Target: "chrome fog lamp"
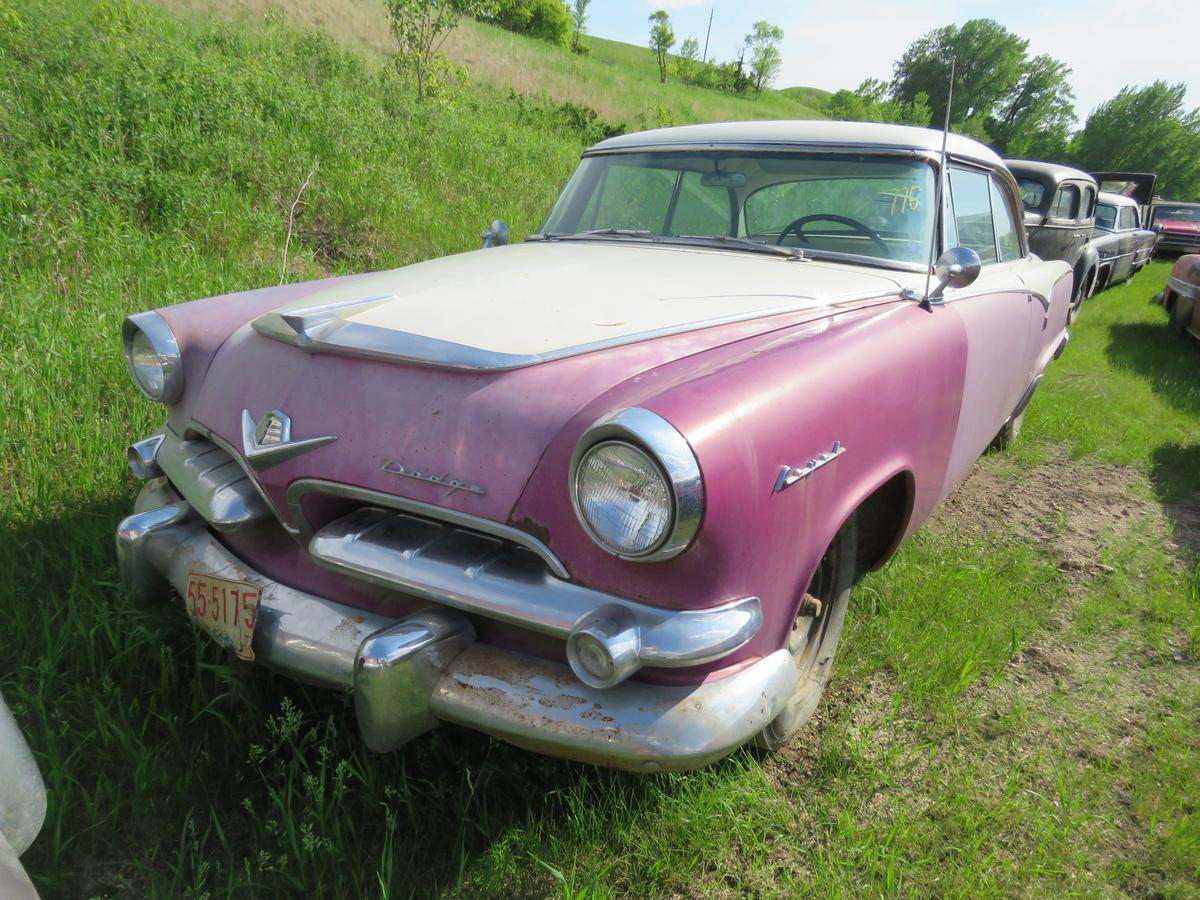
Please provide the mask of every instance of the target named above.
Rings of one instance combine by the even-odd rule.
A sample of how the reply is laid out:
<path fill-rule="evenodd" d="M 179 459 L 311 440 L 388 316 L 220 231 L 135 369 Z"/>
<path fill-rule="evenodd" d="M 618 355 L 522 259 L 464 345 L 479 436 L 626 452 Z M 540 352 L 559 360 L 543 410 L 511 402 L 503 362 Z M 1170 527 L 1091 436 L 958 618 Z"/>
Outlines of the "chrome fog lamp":
<path fill-rule="evenodd" d="M 704 489 L 698 462 L 685 438 L 663 417 L 642 408 L 629 408 L 600 420 L 585 432 L 576 447 L 571 462 L 569 492 L 576 515 L 585 532 L 606 551 L 624 559 L 646 562 L 669 559 L 686 549 L 698 530 L 703 513 Z"/>
<path fill-rule="evenodd" d="M 139 390 L 149 399 L 166 404 L 174 403 L 182 393 L 183 379 L 181 352 L 175 337 L 165 320 L 157 312 L 146 312 L 127 317 L 123 326 L 123 340 L 128 369 Z"/>
<path fill-rule="evenodd" d="M 641 646 L 640 631 L 632 613 L 622 606 L 612 604 L 599 607 L 584 615 L 575 625 L 567 641 L 568 661 L 573 671 L 582 682 L 594 688 L 608 688 L 620 683 L 634 673 L 641 665 L 640 656 Z"/>

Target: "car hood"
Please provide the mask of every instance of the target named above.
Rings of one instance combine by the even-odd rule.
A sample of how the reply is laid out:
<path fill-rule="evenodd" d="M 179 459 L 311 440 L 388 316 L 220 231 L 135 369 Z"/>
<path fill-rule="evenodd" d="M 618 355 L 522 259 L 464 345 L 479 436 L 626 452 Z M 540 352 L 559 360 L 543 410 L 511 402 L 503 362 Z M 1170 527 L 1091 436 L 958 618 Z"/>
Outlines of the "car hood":
<path fill-rule="evenodd" d="M 243 409 L 255 421 L 274 409 L 290 417 L 292 441 L 335 435 L 337 439 L 256 473 L 279 512 L 288 510 L 288 488 L 300 479 L 319 479 L 397 495 L 505 522 L 549 443 L 573 423 L 578 431 L 611 410 L 647 402 L 684 371 L 669 364 L 719 346 L 810 322 L 863 305 L 895 301 L 897 282 L 863 268 L 723 251 L 559 244 L 494 249 L 319 285 L 313 294 L 287 304 L 289 310 L 334 306 L 336 316 L 356 308 L 336 305 L 384 295 L 351 315 L 372 317 L 372 326 L 391 335 L 415 335 L 461 349 L 532 358 L 521 366 L 465 366 L 414 357 L 387 358 L 376 343 L 363 350 L 296 345 L 257 330 L 262 317 L 237 329 L 215 354 L 186 418 L 243 452 Z M 468 484 L 474 491 L 406 475 L 404 471 Z"/>
<path fill-rule="evenodd" d="M 897 289 L 896 281 L 857 267 L 798 261 L 747 252 L 655 244 L 593 240 L 538 242 L 472 252 L 359 278 L 350 284 L 332 286 L 259 318 L 254 325 L 264 335 L 318 351 L 469 369 L 515 368 L 644 339 L 782 312 L 804 310 Z"/>
<path fill-rule="evenodd" d="M 1166 230 L 1189 233 L 1196 233 L 1200 234 L 1200 221 L 1186 220 L 1158 219 L 1156 222 L 1162 230 Z"/>

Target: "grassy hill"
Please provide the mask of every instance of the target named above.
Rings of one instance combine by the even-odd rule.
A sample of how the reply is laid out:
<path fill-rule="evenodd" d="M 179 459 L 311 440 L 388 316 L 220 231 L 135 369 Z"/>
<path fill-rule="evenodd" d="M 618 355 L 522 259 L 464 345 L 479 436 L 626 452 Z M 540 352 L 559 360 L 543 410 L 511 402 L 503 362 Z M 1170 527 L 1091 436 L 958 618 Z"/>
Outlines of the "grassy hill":
<path fill-rule="evenodd" d="M 736 96 L 676 83 L 660 84 L 655 59 L 648 48 L 591 36 L 586 39 L 593 52 L 586 58 L 546 43 L 471 20 L 463 20 L 447 41 L 444 51 L 453 63 L 466 67 L 473 82 L 532 96 L 585 105 L 595 110 L 604 121 L 630 129 L 696 122 L 786 118 L 824 118 L 819 109 L 821 96 L 828 93 L 814 88 L 791 88 L 784 91 L 765 91 L 760 97 Z M 366 48 L 379 55 L 394 51 L 383 3 L 372 0 L 327 0 L 318 4 L 301 0 L 157 0 L 168 7 L 244 19 L 259 19 L 280 12 L 297 26 L 324 31 L 347 45 Z"/>

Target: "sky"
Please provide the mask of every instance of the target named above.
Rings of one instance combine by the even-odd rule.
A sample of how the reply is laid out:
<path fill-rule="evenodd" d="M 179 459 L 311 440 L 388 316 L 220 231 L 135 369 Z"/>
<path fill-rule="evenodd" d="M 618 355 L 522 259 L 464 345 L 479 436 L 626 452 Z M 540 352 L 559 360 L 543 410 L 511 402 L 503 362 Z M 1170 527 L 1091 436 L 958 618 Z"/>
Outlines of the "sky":
<path fill-rule="evenodd" d="M 782 47 L 783 67 L 775 87 L 802 85 L 828 89 L 855 88 L 866 78 L 890 79 L 893 64 L 911 41 L 934 28 L 975 18 L 990 18 L 1030 41 L 1029 55 L 1046 53 L 1066 63 L 1073 71 L 1070 77 L 1080 127 L 1090 111 L 1128 85 L 1144 86 L 1158 79 L 1188 83 L 1187 109 L 1200 106 L 1200 6 L 1178 0 L 1062 0 L 1053 3 L 1013 0 L 1004 3 L 861 0 L 828 0 L 819 4 L 801 0 L 591 0 L 587 31 L 601 37 L 645 45 L 648 38 L 647 16 L 655 9 L 667 9 L 679 42 L 692 35 L 700 41 L 702 51 L 710 12 L 714 13 L 708 57 L 728 61 L 755 20 L 764 19 L 784 29 Z"/>

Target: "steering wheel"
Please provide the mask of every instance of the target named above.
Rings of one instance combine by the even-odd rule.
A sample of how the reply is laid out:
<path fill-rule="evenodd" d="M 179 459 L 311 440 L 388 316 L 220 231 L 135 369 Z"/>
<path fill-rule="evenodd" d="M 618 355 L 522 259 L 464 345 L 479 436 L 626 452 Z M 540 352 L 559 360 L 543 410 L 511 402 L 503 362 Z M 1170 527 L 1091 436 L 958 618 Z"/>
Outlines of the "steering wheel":
<path fill-rule="evenodd" d="M 803 227 L 807 224 L 814 221 L 830 221 L 845 225 L 868 238 L 878 247 L 885 258 L 893 258 L 890 249 L 879 234 L 857 220 L 835 214 L 819 213 L 797 218 L 790 223 L 780 232 L 776 244 L 781 245 L 786 235 L 790 232 L 794 232 L 798 240 L 805 245 L 810 243 L 803 233 Z"/>

